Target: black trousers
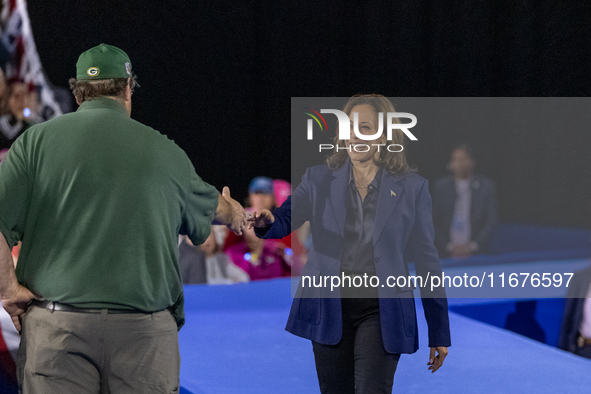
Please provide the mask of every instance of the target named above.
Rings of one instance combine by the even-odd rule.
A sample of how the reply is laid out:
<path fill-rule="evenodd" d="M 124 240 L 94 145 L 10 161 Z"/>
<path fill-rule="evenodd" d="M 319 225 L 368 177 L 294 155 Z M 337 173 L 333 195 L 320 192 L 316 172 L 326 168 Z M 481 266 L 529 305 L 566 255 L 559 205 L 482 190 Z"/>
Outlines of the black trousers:
<path fill-rule="evenodd" d="M 313 348 L 320 389 L 322 394 L 363 394 L 392 393 L 393 381 L 400 354 L 388 354 L 384 348 L 381 333 L 378 302 L 378 298 L 342 298 L 343 322 L 343 335 L 341 341 L 335 345 L 324 345 L 313 341 Z"/>

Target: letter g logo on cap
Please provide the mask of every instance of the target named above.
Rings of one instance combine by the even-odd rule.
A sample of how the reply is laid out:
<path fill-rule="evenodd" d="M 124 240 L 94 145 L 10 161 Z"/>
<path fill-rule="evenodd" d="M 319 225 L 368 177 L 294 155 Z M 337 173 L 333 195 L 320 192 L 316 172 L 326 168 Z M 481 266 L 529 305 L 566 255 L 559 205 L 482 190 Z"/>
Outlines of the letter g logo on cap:
<path fill-rule="evenodd" d="M 100 72 L 100 70 L 96 67 L 91 67 L 87 69 L 87 74 L 92 77 L 97 76 Z"/>

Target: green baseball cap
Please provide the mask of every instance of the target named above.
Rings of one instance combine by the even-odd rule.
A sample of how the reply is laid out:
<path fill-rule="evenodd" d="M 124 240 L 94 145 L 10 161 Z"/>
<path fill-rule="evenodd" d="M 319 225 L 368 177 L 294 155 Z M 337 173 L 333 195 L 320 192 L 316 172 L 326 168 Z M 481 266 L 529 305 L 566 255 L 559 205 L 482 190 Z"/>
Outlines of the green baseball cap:
<path fill-rule="evenodd" d="M 76 80 L 96 80 L 116 78 L 127 78 L 131 76 L 131 63 L 127 54 L 122 50 L 114 46 L 105 44 L 101 44 L 82 53 L 79 58 L 76 64 Z"/>

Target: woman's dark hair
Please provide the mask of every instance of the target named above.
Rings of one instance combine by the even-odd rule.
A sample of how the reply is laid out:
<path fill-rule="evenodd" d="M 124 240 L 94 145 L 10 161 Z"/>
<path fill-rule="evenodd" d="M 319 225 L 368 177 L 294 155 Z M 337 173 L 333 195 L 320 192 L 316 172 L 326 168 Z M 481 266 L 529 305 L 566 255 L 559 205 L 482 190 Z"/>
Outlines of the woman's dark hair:
<path fill-rule="evenodd" d="M 361 105 L 371 105 L 377 114 L 382 113 L 383 118 L 383 124 L 387 125 L 387 112 L 396 112 L 392 103 L 384 96 L 377 94 L 372 94 L 368 95 L 355 95 L 349 99 L 343 110 L 348 116 L 354 106 Z M 397 152 L 391 152 L 387 149 L 380 149 L 380 154 L 378 159 L 373 158 L 375 164 L 384 168 L 391 173 L 404 173 L 410 170 L 406 158 L 404 150 Z M 334 139 L 335 151 L 332 155 L 327 158 L 327 165 L 333 170 L 340 168 L 346 161 L 348 154 L 345 145 L 345 141 L 338 139 L 338 132 Z M 392 132 L 392 141 L 387 141 L 388 144 L 397 144 L 404 147 L 404 132 L 400 129 L 394 129 Z M 394 123 L 401 123 L 398 118 L 393 118 Z"/>
<path fill-rule="evenodd" d="M 139 86 L 136 75 L 132 73 L 132 76 L 128 78 L 120 78 L 97 80 L 92 81 L 88 80 L 78 80 L 72 77 L 69 81 L 70 88 L 79 103 L 99 97 L 106 96 L 110 96 L 120 98 L 124 97 L 126 88 L 129 84 L 132 92 Z"/>

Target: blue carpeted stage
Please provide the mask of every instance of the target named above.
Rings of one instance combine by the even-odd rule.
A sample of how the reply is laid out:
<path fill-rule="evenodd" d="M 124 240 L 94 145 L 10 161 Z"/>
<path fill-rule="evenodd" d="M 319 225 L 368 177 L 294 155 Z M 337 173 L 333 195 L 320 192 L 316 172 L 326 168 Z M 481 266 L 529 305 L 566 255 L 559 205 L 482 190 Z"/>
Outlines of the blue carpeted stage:
<path fill-rule="evenodd" d="M 189 286 L 185 287 L 187 324 L 179 333 L 182 359 L 181 382 L 185 393 L 202 394 L 243 393 L 319 393 L 310 341 L 287 334 L 284 328 L 291 303 L 291 288 L 289 278 L 228 286 Z M 505 322 L 515 300 L 463 299 L 450 301 L 450 317 L 453 346 L 443 368 L 433 375 L 427 369 L 428 354 L 426 325 L 420 308 L 419 312 L 420 350 L 415 354 L 402 356 L 395 379 L 394 389 L 410 393 L 440 392 L 449 393 L 563 393 L 586 392 L 591 390 L 591 360 L 586 360 L 517 334 L 458 314 L 454 310 L 485 321 L 490 312 L 490 323 Z M 554 337 L 559 323 L 551 321 L 561 315 L 562 299 L 549 299 L 537 312 L 538 320 L 544 320 L 543 328 L 548 336 Z M 580 266 L 582 261 L 565 261 L 565 266 Z"/>

